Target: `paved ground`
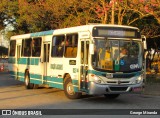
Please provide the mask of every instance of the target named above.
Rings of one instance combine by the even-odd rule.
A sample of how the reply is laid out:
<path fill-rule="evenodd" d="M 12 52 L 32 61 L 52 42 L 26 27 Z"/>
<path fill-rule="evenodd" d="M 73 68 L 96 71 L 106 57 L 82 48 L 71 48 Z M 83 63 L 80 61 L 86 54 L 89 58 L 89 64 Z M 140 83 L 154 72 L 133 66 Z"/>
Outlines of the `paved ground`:
<path fill-rule="evenodd" d="M 143 93 L 144 94 L 149 95 L 160 96 L 160 83 L 153 83 L 151 84 L 147 84 L 145 85 L 145 89 Z"/>
<path fill-rule="evenodd" d="M 148 83 L 145 84 L 145 88 L 143 93 L 149 95 L 159 95 L 160 97 L 160 74 L 155 74 L 157 75 L 153 74 L 149 74 L 151 75 L 147 75 Z"/>
<path fill-rule="evenodd" d="M 160 107 L 160 97 L 158 93 L 159 93 L 158 85 L 156 86 L 152 84 L 151 85 L 147 85 L 145 90 L 144 93 L 146 94 L 125 94 L 114 100 L 109 100 L 107 99 L 103 96 L 83 96 L 83 99 L 71 100 L 65 97 L 64 92 L 58 89 L 52 88 L 42 88 L 30 90 L 26 90 L 23 84 L 23 82 L 20 82 L 16 80 L 11 79 L 8 74 L 9 73 L 0 73 L 0 109 L 52 109 L 50 110 L 59 109 L 85 109 L 87 110 L 82 113 L 97 113 L 94 111 L 90 111 L 93 109 L 104 109 L 104 110 L 100 112 L 104 113 L 110 109 L 116 110 L 117 114 L 121 109 L 132 109 L 130 110 L 137 109 L 154 109 L 159 109 Z M 106 115 L 90 115 L 86 116 L 82 115 L 66 115 L 65 116 L 59 115 L 54 115 L 54 118 L 80 118 L 82 117 L 89 118 L 139 118 L 140 116 L 136 115 L 132 116 L 128 115 L 129 116 L 119 115 Z M 154 116 L 154 115 L 150 116 L 146 115 L 148 116 L 141 116 L 141 117 L 146 118 L 158 118 L 158 116 Z M 49 115 L 45 116 L 41 116 L 33 117 L 34 118 L 44 118 L 49 117 L 53 118 L 53 116 L 47 116 Z M 21 116 L 16 116 L 16 118 L 21 118 Z M 25 116 L 27 118 L 32 116 Z M 80 112 L 79 114 L 83 111 L 78 111 Z M 8 118 L 8 116 L 4 117 Z M 12 117 L 15 118 L 15 116 Z"/>

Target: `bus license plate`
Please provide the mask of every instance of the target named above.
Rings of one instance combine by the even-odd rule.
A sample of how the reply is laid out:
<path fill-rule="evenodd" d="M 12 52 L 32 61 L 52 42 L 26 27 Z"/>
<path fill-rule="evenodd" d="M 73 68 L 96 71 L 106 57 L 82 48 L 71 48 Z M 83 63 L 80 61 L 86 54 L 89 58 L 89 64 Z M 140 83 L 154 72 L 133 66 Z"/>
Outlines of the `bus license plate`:
<path fill-rule="evenodd" d="M 134 92 L 138 92 L 142 90 L 142 88 L 141 87 L 137 87 L 132 89 Z"/>

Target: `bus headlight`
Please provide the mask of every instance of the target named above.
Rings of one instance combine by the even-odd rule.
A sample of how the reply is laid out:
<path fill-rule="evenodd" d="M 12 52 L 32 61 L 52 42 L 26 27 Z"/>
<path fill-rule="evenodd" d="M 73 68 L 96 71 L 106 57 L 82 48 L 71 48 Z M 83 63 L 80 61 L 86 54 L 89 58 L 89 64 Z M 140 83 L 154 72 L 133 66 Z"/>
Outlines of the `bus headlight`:
<path fill-rule="evenodd" d="M 136 80 L 137 85 L 138 84 L 142 82 L 143 80 L 143 75 L 140 75 Z"/>
<path fill-rule="evenodd" d="M 143 75 L 141 75 L 136 79 L 135 84 L 138 84 L 142 82 L 143 80 Z"/>
<path fill-rule="evenodd" d="M 96 76 L 94 76 L 94 82 L 98 84 L 104 84 L 104 82 L 100 77 Z"/>
<path fill-rule="evenodd" d="M 138 84 L 142 82 L 143 80 L 143 75 L 139 75 L 141 76 L 136 77 L 134 81 L 132 81 L 132 84 Z"/>

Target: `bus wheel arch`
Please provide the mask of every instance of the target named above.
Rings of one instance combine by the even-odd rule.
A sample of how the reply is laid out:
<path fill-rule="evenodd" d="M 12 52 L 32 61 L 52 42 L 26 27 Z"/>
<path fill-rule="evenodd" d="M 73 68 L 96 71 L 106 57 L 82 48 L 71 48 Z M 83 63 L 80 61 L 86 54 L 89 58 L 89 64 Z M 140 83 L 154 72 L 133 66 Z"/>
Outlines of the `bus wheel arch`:
<path fill-rule="evenodd" d="M 65 74 L 64 78 L 65 76 L 64 81 L 64 92 L 66 96 L 70 99 L 77 99 L 81 97 L 82 93 L 78 92 L 75 92 L 74 89 L 74 85 L 73 87 L 71 76 L 69 74 Z"/>

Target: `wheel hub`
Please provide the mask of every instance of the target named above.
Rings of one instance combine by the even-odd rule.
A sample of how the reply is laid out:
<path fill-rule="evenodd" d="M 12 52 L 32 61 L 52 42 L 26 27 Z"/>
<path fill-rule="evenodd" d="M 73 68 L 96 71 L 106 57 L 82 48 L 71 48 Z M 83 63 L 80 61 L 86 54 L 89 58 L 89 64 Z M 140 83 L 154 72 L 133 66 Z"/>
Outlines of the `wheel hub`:
<path fill-rule="evenodd" d="M 74 92 L 74 88 L 71 82 L 69 84 L 68 82 L 67 89 L 68 94 L 72 95 L 76 92 Z"/>
<path fill-rule="evenodd" d="M 28 85 L 29 81 L 28 77 L 27 75 L 25 81 L 26 85 Z"/>

